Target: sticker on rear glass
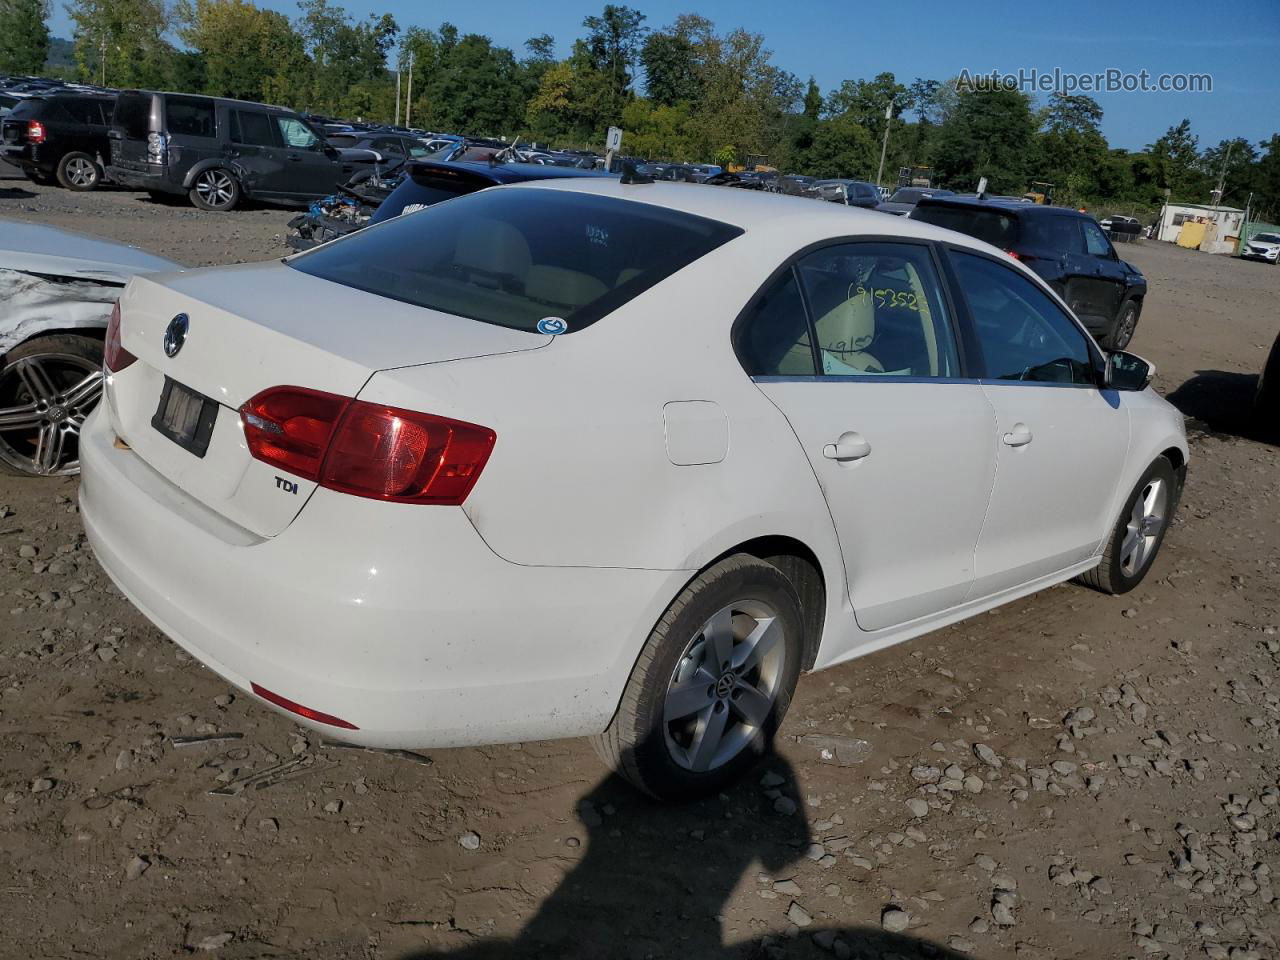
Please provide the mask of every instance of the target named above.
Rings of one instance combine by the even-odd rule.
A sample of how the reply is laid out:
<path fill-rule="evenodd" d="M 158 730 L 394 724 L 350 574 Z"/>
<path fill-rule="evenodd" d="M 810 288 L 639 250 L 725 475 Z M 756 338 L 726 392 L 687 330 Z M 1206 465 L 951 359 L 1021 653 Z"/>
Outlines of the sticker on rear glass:
<path fill-rule="evenodd" d="M 536 327 L 537 331 L 543 334 L 554 336 L 566 333 L 568 326 L 566 321 L 558 317 L 547 317 L 538 321 Z"/>

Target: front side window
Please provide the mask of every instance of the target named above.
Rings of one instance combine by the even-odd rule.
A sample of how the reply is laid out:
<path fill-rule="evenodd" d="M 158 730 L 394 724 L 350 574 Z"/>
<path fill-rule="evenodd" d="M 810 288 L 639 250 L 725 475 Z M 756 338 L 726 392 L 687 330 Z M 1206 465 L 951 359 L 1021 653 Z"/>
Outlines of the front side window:
<path fill-rule="evenodd" d="M 1013 268 L 979 256 L 952 250 L 951 255 L 959 284 L 969 308 L 983 356 L 987 379 L 1090 385 L 1094 384 L 1091 354 L 1085 336 L 1051 299 L 1030 280 Z"/>
<path fill-rule="evenodd" d="M 165 109 L 167 130 L 170 135 L 182 135 L 206 138 L 216 137 L 214 102 L 201 98 L 194 98 L 171 96 L 166 99 Z"/>
<path fill-rule="evenodd" d="M 399 140 L 392 138 L 381 138 L 372 142 L 372 149 L 384 154 L 390 154 L 396 156 L 403 156 L 404 152 Z"/>
<path fill-rule="evenodd" d="M 409 216 L 395 218 L 286 261 L 295 269 L 333 282 L 427 308 L 529 332 L 575 332 L 605 316 L 654 285 L 742 233 L 741 228 L 649 204 L 566 191 L 519 187 L 478 191 Z"/>
<path fill-rule="evenodd" d="M 940 285 L 929 248 L 921 245 L 865 242 L 825 247 L 801 259 L 796 265 L 816 335 L 822 374 L 832 376 L 952 377 L 959 375 L 954 339 L 941 294 Z"/>
<path fill-rule="evenodd" d="M 283 140 L 286 147 L 297 149 L 310 150 L 315 148 L 320 140 L 311 129 L 299 119 L 291 117 L 277 116 L 276 120 Z"/>
<path fill-rule="evenodd" d="M 1080 220 L 1083 228 L 1088 253 L 1095 256 L 1111 257 L 1111 246 L 1105 234 L 1093 220 Z"/>

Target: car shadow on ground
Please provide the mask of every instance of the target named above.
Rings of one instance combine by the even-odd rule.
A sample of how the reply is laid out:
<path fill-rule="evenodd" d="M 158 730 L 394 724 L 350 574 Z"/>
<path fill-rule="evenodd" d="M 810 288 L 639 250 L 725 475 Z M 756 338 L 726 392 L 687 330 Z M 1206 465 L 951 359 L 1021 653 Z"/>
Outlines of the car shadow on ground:
<path fill-rule="evenodd" d="M 20 187 L 8 187 L 0 186 L 0 200 L 18 200 L 35 198 L 38 195 L 33 192 Z"/>
<path fill-rule="evenodd" d="M 1202 429 L 1208 432 L 1274 444 L 1280 442 L 1275 425 L 1261 424 L 1254 414 L 1254 401 L 1259 374 L 1208 370 L 1200 370 L 1165 398 L 1187 417 L 1198 422 Z"/>
<path fill-rule="evenodd" d="M 834 917 L 853 910 L 840 897 L 823 894 L 827 883 L 812 870 L 799 870 L 813 841 L 802 798 L 797 794 L 795 774 L 783 758 L 773 755 L 741 783 L 708 800 L 680 805 L 648 801 L 618 777 L 608 776 L 578 802 L 578 812 L 588 832 L 585 853 L 514 938 L 481 939 L 453 951 L 413 951 L 399 960 L 615 960 L 643 960 L 650 957 L 696 960 L 760 960 L 838 957 L 961 960 L 961 954 L 927 941 L 873 927 L 839 926 L 808 915 L 808 910 Z M 767 926 L 777 933 L 753 936 L 763 924 L 754 919 L 748 935 L 725 935 L 721 918 L 736 889 L 743 886 L 771 893 L 766 912 L 777 916 Z M 802 892 L 772 891 L 772 883 L 796 876 Z M 826 831 L 827 836 L 856 828 L 851 825 Z"/>

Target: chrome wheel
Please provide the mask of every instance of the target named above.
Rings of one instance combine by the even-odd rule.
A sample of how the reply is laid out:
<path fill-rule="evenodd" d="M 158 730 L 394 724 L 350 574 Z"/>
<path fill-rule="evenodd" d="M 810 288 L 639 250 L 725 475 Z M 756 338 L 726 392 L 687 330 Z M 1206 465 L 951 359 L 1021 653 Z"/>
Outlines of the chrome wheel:
<path fill-rule="evenodd" d="M 74 475 L 79 470 L 78 443 L 81 427 L 102 394 L 102 370 L 87 358 L 70 354 L 49 353 L 22 357 L 11 362 L 0 372 L 0 460 L 19 472 L 36 476 Z"/>
<path fill-rule="evenodd" d="M 197 178 L 194 185 L 197 193 L 208 206 L 216 208 L 227 206 L 233 201 L 236 191 L 236 187 L 230 176 L 221 170 L 209 170 L 200 174 Z"/>
<path fill-rule="evenodd" d="M 90 187 L 96 184 L 98 177 L 98 172 L 95 164 L 90 160 L 77 157 L 68 161 L 65 167 L 66 176 L 73 185 L 81 187 Z"/>
<path fill-rule="evenodd" d="M 1136 498 L 1128 520 L 1120 551 L 1120 568 L 1125 577 L 1132 577 L 1141 572 L 1152 556 L 1165 524 L 1168 512 L 1168 485 L 1162 479 L 1154 478 L 1149 481 Z"/>
<path fill-rule="evenodd" d="M 715 770 L 734 759 L 755 737 L 772 713 L 785 673 L 788 646 L 778 614 L 764 602 L 746 600 L 723 607 L 709 619 L 687 645 L 670 677 L 664 700 L 663 729 L 670 757 L 681 767 L 699 773 Z"/>

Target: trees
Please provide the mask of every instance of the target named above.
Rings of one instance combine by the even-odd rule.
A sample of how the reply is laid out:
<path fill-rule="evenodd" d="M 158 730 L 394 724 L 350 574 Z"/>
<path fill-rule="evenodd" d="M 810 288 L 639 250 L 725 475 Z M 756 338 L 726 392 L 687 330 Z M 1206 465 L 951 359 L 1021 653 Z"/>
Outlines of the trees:
<path fill-rule="evenodd" d="M 73 24 L 73 37 L 77 67 L 83 78 L 115 86 L 161 88 L 170 86 L 174 75 L 176 51 L 164 37 L 171 26 L 170 14 L 163 0 L 71 0 L 66 8 Z"/>
<path fill-rule="evenodd" d="M 997 193 L 1021 192 L 1026 188 L 1030 173 L 1036 169 L 1036 123 L 1031 111 L 1028 96 L 1017 91 L 979 89 L 960 93 L 954 115 L 940 127 L 935 147 L 934 168 L 943 184 L 960 189 L 973 189 L 981 177 L 987 177 L 989 191 Z"/>
<path fill-rule="evenodd" d="M 301 13 L 297 26 L 314 67 L 308 100 L 313 109 L 360 114 L 360 108 L 382 110 L 377 104 L 386 82 L 386 56 L 400 30 L 391 14 L 371 15 L 363 21 L 353 22 L 342 7 L 331 6 L 327 0 L 298 0 Z"/>
<path fill-rule="evenodd" d="M 584 41 L 592 68 L 606 78 L 607 100 L 608 108 L 614 117 L 619 116 L 631 87 L 633 66 L 637 59 L 644 34 L 643 21 L 647 18 L 639 11 L 624 5 L 606 4 L 600 16 L 587 16 L 582 23 L 589 33 Z"/>
<path fill-rule="evenodd" d="M 1189 119 L 1183 119 L 1178 125 L 1169 128 L 1163 136 L 1147 148 L 1153 162 L 1160 186 L 1170 189 L 1172 201 L 1206 202 L 1209 188 L 1208 178 L 1201 173 L 1199 166 L 1198 138 L 1192 133 Z"/>
<path fill-rule="evenodd" d="M 179 35 L 199 57 L 201 76 L 197 89 L 212 95 L 251 100 L 265 100 L 291 105 L 300 104 L 308 93 L 308 66 L 303 39 L 281 13 L 260 9 L 246 0 L 183 0 L 175 12 L 180 25 Z"/>
<path fill-rule="evenodd" d="M 49 34 L 46 23 L 48 9 L 46 0 L 0 0 L 0 72 L 23 74 L 39 73 L 44 70 L 49 52 Z"/>

